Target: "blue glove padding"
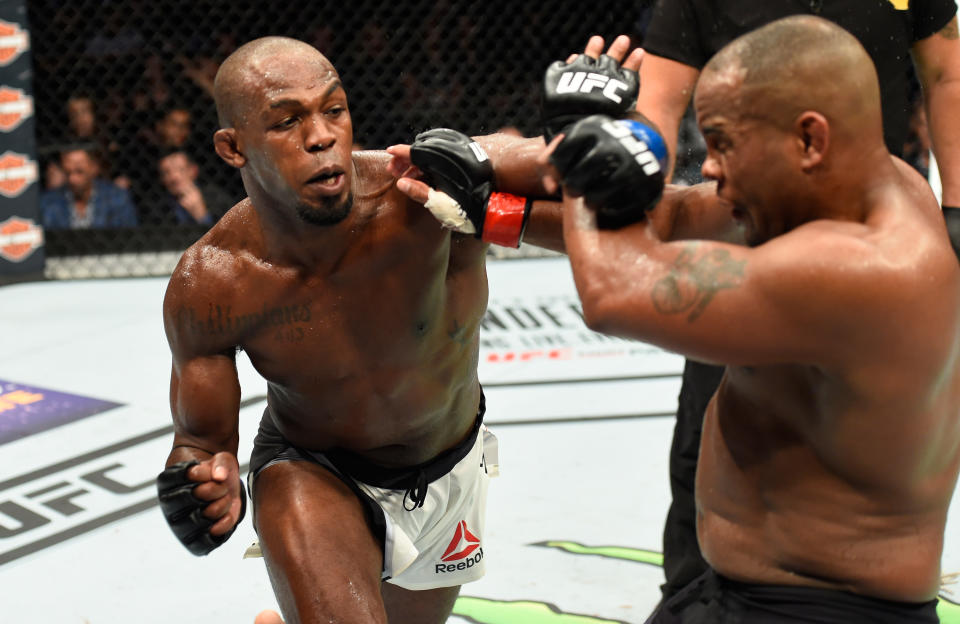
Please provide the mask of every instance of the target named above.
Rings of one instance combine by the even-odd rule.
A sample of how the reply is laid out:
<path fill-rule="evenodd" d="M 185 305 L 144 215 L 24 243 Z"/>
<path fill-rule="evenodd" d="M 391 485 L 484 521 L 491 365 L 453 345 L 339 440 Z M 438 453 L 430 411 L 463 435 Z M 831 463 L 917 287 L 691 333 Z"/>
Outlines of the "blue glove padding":
<path fill-rule="evenodd" d="M 664 139 L 650 127 L 634 120 L 616 120 L 604 115 L 593 115 L 575 123 L 565 131 L 565 137 L 550 156 L 551 164 L 557 169 L 566 188 L 576 194 L 583 195 L 587 203 L 597 211 L 598 226 L 608 228 L 616 228 L 642 220 L 646 211 L 654 207 L 662 195 L 668 161 Z"/>
<path fill-rule="evenodd" d="M 219 536 L 212 536 L 208 531 L 215 522 L 202 514 L 209 502 L 194 497 L 193 490 L 199 484 L 187 478 L 187 471 L 200 462 L 193 460 L 173 464 L 158 475 L 157 484 L 160 507 L 168 523 L 174 534 L 193 555 L 204 556 L 227 541 L 244 517 L 246 509 L 246 495 L 242 480 L 239 485 L 242 504 L 239 518 L 231 530 Z"/>
<path fill-rule="evenodd" d="M 572 63 L 557 61 L 550 65 L 545 72 L 541 96 L 541 119 L 545 141 L 549 142 L 569 125 L 589 115 L 602 114 L 617 118 L 625 117 L 635 109 L 639 88 L 639 77 L 636 71 L 623 69 L 616 60 L 605 54 L 596 59 L 581 53 Z"/>

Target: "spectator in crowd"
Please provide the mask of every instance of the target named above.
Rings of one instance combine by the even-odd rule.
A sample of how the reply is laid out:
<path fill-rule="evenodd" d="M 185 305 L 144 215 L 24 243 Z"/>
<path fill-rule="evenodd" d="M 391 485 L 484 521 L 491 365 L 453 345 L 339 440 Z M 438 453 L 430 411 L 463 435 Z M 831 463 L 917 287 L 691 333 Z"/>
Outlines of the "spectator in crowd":
<path fill-rule="evenodd" d="M 191 137 L 191 113 L 187 107 L 177 106 L 165 111 L 157 120 L 155 126 L 155 143 L 162 147 L 185 147 Z"/>
<path fill-rule="evenodd" d="M 73 146 L 62 150 L 60 164 L 67 181 L 62 187 L 43 192 L 40 197 L 41 216 L 46 229 L 75 229 L 125 227 L 135 227 L 138 223 L 136 209 L 127 190 L 116 186 L 108 180 L 100 177 L 100 167 L 90 148 L 85 146 Z"/>
<path fill-rule="evenodd" d="M 956 5 L 954 0 L 934 0 L 910 3 L 902 10 L 887 2 L 846 3 L 833 0 L 818 0 L 809 4 L 779 0 L 772 2 L 715 3 L 702 0 L 658 0 L 642 43 L 647 52 L 642 65 L 638 110 L 660 127 L 672 157 L 676 154 L 678 129 L 701 69 L 710 57 L 733 38 L 784 16 L 809 12 L 832 21 L 856 36 L 872 58 L 880 80 L 885 144 L 893 155 L 903 155 L 910 111 L 908 78 L 911 53 L 924 91 L 934 148 L 944 179 L 944 205 L 960 205 L 960 118 L 955 114 L 960 107 L 960 42 L 957 35 Z M 723 375 L 723 368 L 688 359 L 685 365 L 670 461 L 670 479 L 673 498 L 664 533 L 665 601 L 707 569 L 697 542 L 694 485 L 704 412 Z M 959 236 L 952 235 L 955 247 Z"/>
<path fill-rule="evenodd" d="M 200 224 L 209 226 L 215 223 L 234 203 L 231 197 L 222 189 L 216 185 L 208 182 L 198 182 L 199 169 L 196 163 L 186 150 L 174 148 L 166 152 L 158 161 L 158 173 L 165 192 L 162 204 L 163 213 L 150 221 L 159 223 L 164 221 L 191 225 Z"/>
<path fill-rule="evenodd" d="M 140 220 L 143 225 L 155 225 L 165 222 L 164 211 L 159 208 L 167 202 L 167 192 L 157 175 L 160 158 L 171 150 L 182 150 L 194 153 L 191 110 L 186 106 L 176 103 L 153 116 L 153 120 L 147 125 L 140 128 L 127 146 L 126 164 L 131 180 L 131 189 L 136 203 L 141 210 Z M 206 179 L 209 177 L 201 174 L 199 179 Z"/>
<path fill-rule="evenodd" d="M 69 97 L 66 103 L 66 109 L 68 124 L 68 134 L 73 138 L 85 139 L 89 140 L 94 139 L 97 129 L 96 115 L 92 98 L 87 95 L 78 93 Z"/>
<path fill-rule="evenodd" d="M 66 183 L 66 176 L 60 164 L 60 156 L 59 152 L 51 149 L 45 149 L 38 152 L 40 159 L 42 175 L 42 186 L 44 190 L 50 190 L 58 188 L 62 186 Z"/>
<path fill-rule="evenodd" d="M 97 104 L 92 95 L 85 91 L 76 91 L 67 98 L 63 105 L 64 125 L 54 125 L 49 132 L 42 133 L 39 139 L 41 151 L 56 155 L 62 150 L 63 146 L 83 144 L 89 146 L 92 155 L 98 162 L 100 173 L 105 177 L 111 177 L 113 166 L 119 152 L 119 145 L 101 121 Z M 59 167 L 59 156 L 49 161 L 45 167 L 55 181 L 62 178 L 62 171 L 58 177 L 57 172 L 50 170 Z"/>

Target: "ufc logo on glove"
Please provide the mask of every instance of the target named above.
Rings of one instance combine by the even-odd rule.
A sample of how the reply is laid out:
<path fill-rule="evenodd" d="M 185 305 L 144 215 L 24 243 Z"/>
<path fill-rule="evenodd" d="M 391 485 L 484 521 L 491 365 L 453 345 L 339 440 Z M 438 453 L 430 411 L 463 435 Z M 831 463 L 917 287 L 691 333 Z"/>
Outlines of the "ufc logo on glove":
<path fill-rule="evenodd" d="M 621 91 L 625 93 L 630 89 L 630 85 L 622 81 L 598 73 L 579 71 L 569 71 L 560 75 L 555 92 L 559 94 L 576 93 L 589 93 L 595 89 L 602 89 L 602 95 L 612 101 L 619 104 L 624 99 L 616 92 Z"/>

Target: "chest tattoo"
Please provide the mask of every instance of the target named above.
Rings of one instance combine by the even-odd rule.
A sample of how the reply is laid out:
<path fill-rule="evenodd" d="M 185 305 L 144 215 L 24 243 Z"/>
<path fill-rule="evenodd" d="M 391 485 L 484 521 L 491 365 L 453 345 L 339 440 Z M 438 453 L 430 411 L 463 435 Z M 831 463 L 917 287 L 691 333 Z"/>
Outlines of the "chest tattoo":
<path fill-rule="evenodd" d="M 263 328 L 280 329 L 311 321 L 311 309 L 308 303 L 290 305 L 278 306 L 263 305 L 261 309 L 240 314 L 235 313 L 230 305 L 209 304 L 206 314 L 201 313 L 195 308 L 181 307 L 177 313 L 177 323 L 189 333 L 200 336 L 230 335 L 237 333 L 243 333 Z"/>

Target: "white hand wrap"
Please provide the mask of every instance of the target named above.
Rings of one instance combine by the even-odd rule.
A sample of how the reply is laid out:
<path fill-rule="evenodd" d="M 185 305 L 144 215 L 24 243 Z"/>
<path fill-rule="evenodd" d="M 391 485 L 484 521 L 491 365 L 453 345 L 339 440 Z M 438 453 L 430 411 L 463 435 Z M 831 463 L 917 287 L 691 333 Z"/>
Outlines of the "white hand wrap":
<path fill-rule="evenodd" d="M 475 234 L 476 230 L 473 224 L 469 219 L 466 212 L 461 208 L 459 203 L 445 193 L 431 188 L 428 193 L 428 199 L 424 205 L 444 227 L 459 232 L 467 234 Z"/>

